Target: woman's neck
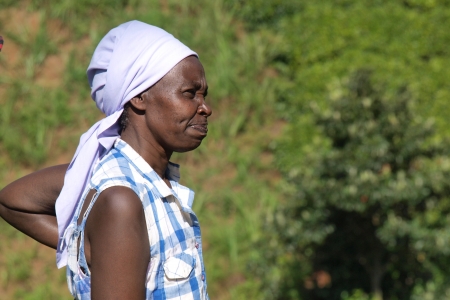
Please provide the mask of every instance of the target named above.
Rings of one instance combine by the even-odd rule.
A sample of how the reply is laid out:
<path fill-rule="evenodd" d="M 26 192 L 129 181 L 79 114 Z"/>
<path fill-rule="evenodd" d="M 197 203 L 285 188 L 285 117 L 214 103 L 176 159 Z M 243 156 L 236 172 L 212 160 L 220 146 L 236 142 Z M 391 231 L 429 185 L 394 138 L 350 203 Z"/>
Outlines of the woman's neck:
<path fill-rule="evenodd" d="M 138 130 L 132 126 L 127 126 L 125 130 L 121 134 L 121 139 L 123 140 L 133 148 L 152 168 L 166 183 L 170 186 L 169 180 L 165 178 L 165 174 L 172 152 L 169 153 L 165 151 L 163 147 L 156 142 L 154 138 L 150 135 L 146 135 L 140 134 Z"/>

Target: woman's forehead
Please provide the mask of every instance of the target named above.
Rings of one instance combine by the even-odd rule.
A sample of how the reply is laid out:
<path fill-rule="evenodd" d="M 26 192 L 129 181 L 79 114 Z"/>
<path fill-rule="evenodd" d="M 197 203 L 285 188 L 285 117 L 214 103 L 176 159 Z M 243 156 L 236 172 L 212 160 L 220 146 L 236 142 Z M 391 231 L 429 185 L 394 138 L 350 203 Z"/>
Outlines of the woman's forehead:
<path fill-rule="evenodd" d="M 198 71 L 205 73 L 204 72 L 203 66 L 197 56 L 188 56 L 182 60 L 177 64 L 175 66 L 171 71 L 173 70 L 181 72 L 186 72 L 190 73 Z"/>
<path fill-rule="evenodd" d="M 191 82 L 195 84 L 204 85 L 206 84 L 206 81 L 204 69 L 199 59 L 195 56 L 189 56 L 181 61 L 165 75 L 161 81 L 163 81 L 169 84 L 177 84 Z"/>

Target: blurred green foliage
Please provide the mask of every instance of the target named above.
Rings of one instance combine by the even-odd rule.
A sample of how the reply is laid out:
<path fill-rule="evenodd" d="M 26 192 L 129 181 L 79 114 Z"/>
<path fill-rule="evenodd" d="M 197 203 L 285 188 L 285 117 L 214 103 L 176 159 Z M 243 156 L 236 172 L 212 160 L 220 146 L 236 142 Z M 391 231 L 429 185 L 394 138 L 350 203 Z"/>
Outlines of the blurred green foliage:
<path fill-rule="evenodd" d="M 449 30 L 450 2 L 446 0 L 325 0 L 321 1 L 239 0 L 198 1 L 152 0 L 79 1 L 21 0 L 0 2 L 0 26 L 6 43 L 0 56 L 0 124 L 7 129 L 0 132 L 0 184 L 5 184 L 10 177 L 71 156 L 81 134 L 101 116 L 90 99 L 85 71 L 96 44 L 109 29 L 127 20 L 138 19 L 166 29 L 198 53 L 205 68 L 211 93 L 208 97 L 214 111 L 208 139 L 195 152 L 174 156 L 173 160 L 182 163 L 182 181 L 196 191 L 195 209 L 202 223 L 209 290 L 212 299 L 344 299 L 348 300 L 385 299 L 449 299 L 448 265 L 449 221 L 446 215 L 449 207 L 447 175 L 450 165 L 445 144 L 449 136 L 447 116 L 450 91 L 446 78 L 450 75 Z M 45 267 L 46 281 L 38 281 L 29 264 L 43 259 L 21 250 L 11 253 L 8 246 L 24 238 L 0 222 L 0 288 L 16 299 L 61 299 L 60 287 L 65 290 L 64 275 Z M 6 57 L 9 45 L 14 45 L 21 59 Z M 13 21 L 19 14 L 22 22 Z"/>
<path fill-rule="evenodd" d="M 450 169 L 448 144 L 428 142 L 434 134 L 433 123 L 412 112 L 414 102 L 406 89 L 401 89 L 394 98 L 388 97 L 370 81 L 370 71 L 360 70 L 350 78 L 342 81 L 331 89 L 329 98 L 330 108 L 323 110 L 313 105 L 314 119 L 323 139 L 321 146 L 310 152 L 302 153 L 302 163 L 297 165 L 287 175 L 295 190 L 291 200 L 280 206 L 272 225 L 278 240 L 285 248 L 272 253 L 286 257 L 289 264 L 282 267 L 283 277 L 273 288 L 273 294 L 280 299 L 303 297 L 307 299 L 340 299 L 343 292 L 361 289 L 374 295 L 376 299 L 410 299 L 415 286 L 422 286 L 433 277 L 433 273 L 447 275 L 450 229 L 448 216 L 450 184 L 447 180 Z M 315 285 L 298 285 L 312 269 L 319 276 L 330 276 L 328 282 L 322 284 L 317 277 Z M 437 295 L 445 294 L 449 282 L 443 282 Z M 291 142 L 287 141 L 285 147 L 292 147 Z"/>
<path fill-rule="evenodd" d="M 278 73 L 276 80 L 277 110 L 289 123 L 282 137 L 270 145 L 276 154 L 276 164 L 289 184 L 281 186 L 280 193 L 285 197 L 273 213 L 268 213 L 263 229 L 268 234 L 255 246 L 261 249 L 253 262 L 253 270 L 264 280 L 263 289 L 268 299 L 379 299 L 383 293 L 385 299 L 448 299 L 448 294 L 447 209 L 449 205 L 447 177 L 448 103 L 450 89 L 447 80 L 450 63 L 449 43 L 450 33 L 446 28 L 450 9 L 448 1 L 291 1 L 280 4 L 277 0 L 263 2 L 255 0 L 230 2 L 249 29 L 277 42 L 276 51 L 272 52 L 271 64 Z M 349 75 L 364 69 L 372 70 L 371 85 Z M 365 86 L 367 97 L 357 97 L 355 86 Z M 378 105 L 381 117 L 373 119 L 371 109 Z M 382 260 L 381 266 L 377 272 L 376 262 Z"/>

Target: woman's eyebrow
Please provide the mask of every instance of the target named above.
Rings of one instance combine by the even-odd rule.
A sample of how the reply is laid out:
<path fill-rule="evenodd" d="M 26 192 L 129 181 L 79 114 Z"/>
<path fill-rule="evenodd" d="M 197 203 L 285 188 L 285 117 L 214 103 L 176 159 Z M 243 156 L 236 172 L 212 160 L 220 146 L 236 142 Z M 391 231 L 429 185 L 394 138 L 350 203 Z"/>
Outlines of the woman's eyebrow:
<path fill-rule="evenodd" d="M 202 87 L 202 86 L 201 82 L 196 81 L 194 82 L 193 83 L 195 88 L 197 89 L 201 89 Z"/>
<path fill-rule="evenodd" d="M 202 88 L 202 82 L 196 81 L 192 81 L 183 85 L 183 88 L 193 87 L 194 88 L 197 90 L 203 89 Z M 208 91 L 208 86 L 206 86 L 205 91 L 205 96 L 207 95 Z"/>
<path fill-rule="evenodd" d="M 196 89 L 200 89 L 202 85 L 201 86 L 201 82 L 195 81 L 187 81 L 182 84 L 182 87 L 186 88 L 191 87 L 195 88 Z"/>
<path fill-rule="evenodd" d="M 192 81 L 188 83 L 188 85 L 192 85 L 193 87 L 197 89 L 201 89 L 204 85 L 202 84 L 205 84 L 201 81 Z M 209 86 L 206 86 L 206 90 L 208 87 Z"/>

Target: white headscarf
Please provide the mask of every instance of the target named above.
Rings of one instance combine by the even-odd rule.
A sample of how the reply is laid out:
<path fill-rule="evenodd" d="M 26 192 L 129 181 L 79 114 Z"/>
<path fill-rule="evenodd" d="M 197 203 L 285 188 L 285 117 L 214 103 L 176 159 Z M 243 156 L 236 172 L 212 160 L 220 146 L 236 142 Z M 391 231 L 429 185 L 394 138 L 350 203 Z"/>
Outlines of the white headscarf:
<path fill-rule="evenodd" d="M 95 124 L 85 133 L 81 136 L 79 145 L 65 176 L 63 188 L 56 202 L 56 210 L 59 238 L 57 252 L 57 268 L 67 265 L 67 243 L 74 226 L 69 226 L 78 203 L 91 177 L 92 170 L 102 156 L 110 150 L 119 135 L 120 126 L 118 122 L 124 106 L 130 99 L 144 91 L 156 83 L 179 62 L 190 55 L 198 55 L 170 34 L 159 28 L 137 21 L 130 21 L 113 29 L 101 40 L 94 53 L 87 71 L 87 75 L 91 88 L 91 95 L 100 110 L 107 116 Z"/>

